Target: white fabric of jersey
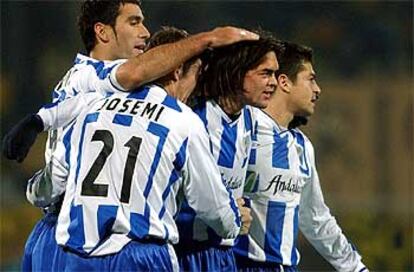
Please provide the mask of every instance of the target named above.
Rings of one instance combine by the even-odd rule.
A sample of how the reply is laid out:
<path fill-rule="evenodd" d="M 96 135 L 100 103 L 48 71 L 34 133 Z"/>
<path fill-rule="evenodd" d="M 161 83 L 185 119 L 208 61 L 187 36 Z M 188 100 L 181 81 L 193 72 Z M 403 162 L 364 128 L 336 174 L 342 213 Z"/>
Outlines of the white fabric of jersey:
<path fill-rule="evenodd" d="M 296 247 L 298 228 L 321 255 L 336 269 L 340 271 L 359 271 L 365 267 L 360 256 L 353 246 L 346 238 L 324 202 L 315 163 L 314 149 L 308 138 L 298 129 L 289 130 L 282 128 L 269 116 L 264 112 L 258 109 L 254 109 L 254 113 L 257 123 L 254 138 L 253 148 L 249 162 L 248 173 L 245 189 L 245 196 L 249 199 L 253 218 L 248 237 L 241 238 L 236 245 L 236 253 L 249 258 L 255 261 L 270 262 L 286 265 L 298 265 L 300 258 Z"/>
<path fill-rule="evenodd" d="M 222 183 L 217 165 L 209 152 L 209 139 L 202 122 L 187 106 L 168 95 L 165 90 L 155 85 L 151 85 L 130 93 L 118 93 L 96 101 L 78 116 L 70 136 L 70 168 L 67 180 L 66 193 L 58 221 L 56 236 L 58 244 L 68 247 L 79 254 L 98 256 L 116 253 L 132 239 L 142 239 L 153 238 L 178 243 L 178 233 L 174 218 L 179 206 L 178 199 L 186 198 L 190 206 L 204 222 L 223 238 L 233 238 L 237 236 L 239 229 L 237 222 L 238 213 L 229 206 L 234 201 Z"/>
<path fill-rule="evenodd" d="M 51 172 L 60 171 L 60 165 L 54 163 L 54 155 L 59 157 L 59 153 L 64 152 L 63 145 L 59 144 L 62 140 L 64 134 L 72 120 L 81 112 L 88 103 L 85 99 L 98 96 L 104 96 L 119 91 L 124 91 L 115 78 L 117 68 L 127 60 L 105 61 L 99 61 L 81 54 L 77 54 L 73 65 L 58 84 L 53 91 L 53 102 L 44 106 L 39 113 L 42 119 L 49 118 L 56 118 L 55 129 L 50 131 L 46 145 L 45 156 L 46 168 L 38 172 L 29 180 L 26 192 L 27 199 L 34 205 L 40 207 L 46 207 L 55 202 L 60 195 L 64 192 L 65 186 L 59 182 L 56 183 L 49 178 Z M 69 106 L 60 107 L 59 104 L 67 99 L 74 99 Z M 89 96 L 78 98 L 77 93 L 89 93 Z M 44 130 L 50 130 L 46 126 Z"/>
<path fill-rule="evenodd" d="M 242 197 L 244 184 L 248 162 L 249 154 L 251 147 L 252 123 L 252 117 L 250 111 L 250 106 L 247 106 L 242 109 L 240 114 L 234 121 L 229 117 L 213 99 L 206 101 L 202 101 L 193 108 L 194 112 L 203 120 L 206 129 L 209 135 L 211 152 L 219 168 L 224 183 L 235 199 Z M 182 238 L 187 241 L 192 240 L 199 242 L 206 241 L 231 247 L 234 243 L 234 239 L 225 240 L 221 240 L 208 230 L 208 228 L 197 216 L 191 219 L 190 211 L 183 209 L 183 214 L 179 215 L 178 221 L 185 229 L 189 228 L 188 224 L 192 225 L 192 231 L 180 231 Z M 235 203 L 233 209 L 238 209 Z"/>

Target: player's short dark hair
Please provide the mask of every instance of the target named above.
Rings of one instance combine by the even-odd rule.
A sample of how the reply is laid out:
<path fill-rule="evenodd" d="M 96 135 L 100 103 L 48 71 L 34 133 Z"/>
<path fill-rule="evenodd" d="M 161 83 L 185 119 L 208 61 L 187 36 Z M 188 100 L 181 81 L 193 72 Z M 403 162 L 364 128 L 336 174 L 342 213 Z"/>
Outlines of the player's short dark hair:
<path fill-rule="evenodd" d="M 208 99 L 216 99 L 219 97 L 234 97 L 240 95 L 243 91 L 244 78 L 247 72 L 257 67 L 262 61 L 266 54 L 273 51 L 278 56 L 280 48 L 278 44 L 274 38 L 267 36 L 261 36 L 260 40 L 252 41 L 245 41 L 212 50 L 207 58 L 203 60 L 203 69 L 199 79 L 196 92 L 198 96 Z"/>
<path fill-rule="evenodd" d="M 277 76 L 283 74 L 287 75 L 292 82 L 296 81 L 298 73 L 303 70 L 303 65 L 307 62 L 313 63 L 313 51 L 310 47 L 286 41 L 281 42 L 282 49 L 278 57 L 279 69 L 276 73 Z"/>
<path fill-rule="evenodd" d="M 140 0 L 86 0 L 81 4 L 80 14 L 78 18 L 78 28 L 87 53 L 88 54 L 92 51 L 96 44 L 96 39 L 95 35 L 94 26 L 98 22 L 115 27 L 116 19 L 119 14 L 119 12 L 121 5 L 125 5 L 127 3 L 131 3 L 140 6 Z"/>
<path fill-rule="evenodd" d="M 157 46 L 169 43 L 173 43 L 189 37 L 191 35 L 185 30 L 170 26 L 162 26 L 161 29 L 152 35 L 148 42 L 147 49 L 148 50 Z M 184 74 L 188 71 L 192 64 L 196 61 L 199 56 L 195 56 L 183 64 L 183 74 Z"/>

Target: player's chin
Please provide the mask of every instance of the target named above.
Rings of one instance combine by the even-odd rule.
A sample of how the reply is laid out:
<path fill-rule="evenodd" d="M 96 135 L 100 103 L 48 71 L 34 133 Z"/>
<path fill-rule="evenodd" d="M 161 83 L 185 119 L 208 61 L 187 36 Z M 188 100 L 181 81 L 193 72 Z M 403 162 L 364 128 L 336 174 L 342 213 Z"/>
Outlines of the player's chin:
<path fill-rule="evenodd" d="M 260 101 L 259 101 L 253 104 L 252 106 L 254 106 L 258 108 L 264 109 L 265 108 L 269 105 L 269 101 L 271 100 L 262 100 Z"/>

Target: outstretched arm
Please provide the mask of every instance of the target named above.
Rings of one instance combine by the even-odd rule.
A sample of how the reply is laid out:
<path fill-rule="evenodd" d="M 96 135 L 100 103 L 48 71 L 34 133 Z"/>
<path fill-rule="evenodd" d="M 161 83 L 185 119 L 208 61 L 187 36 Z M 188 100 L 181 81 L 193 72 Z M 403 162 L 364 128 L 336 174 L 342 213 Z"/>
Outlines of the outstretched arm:
<path fill-rule="evenodd" d="M 313 246 L 337 271 L 346 271 L 367 272 L 368 270 L 362 262 L 361 257 L 354 247 L 345 236 L 335 219 L 331 214 L 329 209 L 324 202 L 323 196 L 314 162 L 313 161 L 312 173 L 312 177 L 303 188 L 301 199 L 299 214 L 299 226 L 301 231 Z"/>
<path fill-rule="evenodd" d="M 167 74 L 177 67 L 191 58 L 201 53 L 206 49 L 224 46 L 246 40 L 255 40 L 260 39 L 258 35 L 243 29 L 232 27 L 220 27 L 210 31 L 197 34 L 183 40 L 173 43 L 158 46 L 134 58 L 130 59 L 119 67 L 116 71 L 116 82 L 125 90 L 136 88 L 161 77 Z"/>

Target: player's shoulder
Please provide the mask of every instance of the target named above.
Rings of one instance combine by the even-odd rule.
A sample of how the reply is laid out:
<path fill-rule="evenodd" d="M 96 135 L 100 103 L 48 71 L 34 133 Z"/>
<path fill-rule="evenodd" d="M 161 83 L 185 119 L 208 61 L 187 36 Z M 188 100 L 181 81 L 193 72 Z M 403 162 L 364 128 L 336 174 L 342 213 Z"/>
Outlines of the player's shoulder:
<path fill-rule="evenodd" d="M 187 127 L 198 126 L 202 125 L 200 118 L 195 114 L 191 108 L 176 98 L 168 94 L 166 90 L 162 87 L 155 84 L 151 84 L 143 87 L 144 91 L 149 93 L 148 99 L 155 102 L 159 103 L 167 109 L 168 114 L 163 116 L 168 119 L 167 121 L 173 123 L 175 127 L 179 127 L 182 128 Z"/>
<path fill-rule="evenodd" d="M 309 150 L 309 148 L 313 150 L 313 145 L 310 139 L 303 131 L 298 128 L 294 128 L 290 130 L 292 131 L 298 135 L 300 135 L 303 139 L 305 144 L 308 148 Z"/>

